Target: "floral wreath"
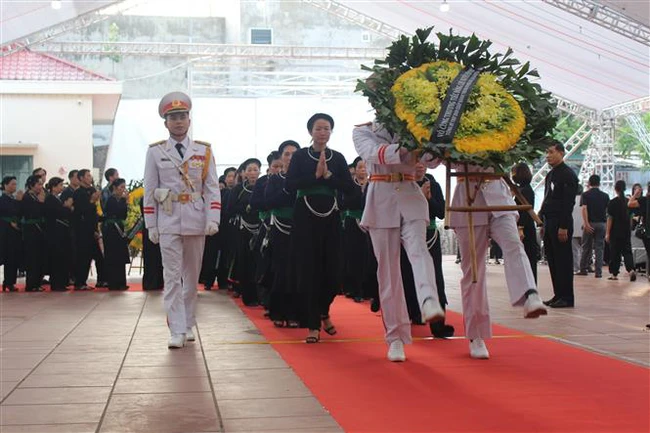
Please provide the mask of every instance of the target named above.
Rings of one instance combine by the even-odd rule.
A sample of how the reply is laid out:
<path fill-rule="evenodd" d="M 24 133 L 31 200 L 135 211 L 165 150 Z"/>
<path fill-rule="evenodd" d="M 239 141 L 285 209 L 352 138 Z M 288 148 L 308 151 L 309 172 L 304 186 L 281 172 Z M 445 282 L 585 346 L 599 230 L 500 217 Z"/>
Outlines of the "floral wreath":
<path fill-rule="evenodd" d="M 530 82 L 528 77 L 540 77 L 535 69 L 531 70 L 529 61 L 522 65 L 520 61 L 511 57 L 512 50 L 492 55 L 488 50 L 493 42 L 480 40 L 474 35 L 467 37 L 437 33 L 438 45 L 426 41 L 434 28 L 417 29 L 412 39 L 404 35 L 390 45 L 387 58 L 375 61 L 373 68 L 362 65 L 362 69 L 373 72 L 366 80 L 358 80 L 356 90 L 364 95 L 375 110 L 377 121 L 400 137 L 400 145 L 412 150 L 419 149 L 452 162 L 464 162 L 503 170 L 521 161 L 533 161 L 543 154 L 547 146 L 545 138 L 551 133 L 557 121 L 555 114 L 557 108 L 549 92 L 544 92 L 539 84 Z M 451 143 L 433 143 L 431 138 L 449 87 L 462 70 L 469 68 L 479 71 L 478 78 L 470 93 Z"/>

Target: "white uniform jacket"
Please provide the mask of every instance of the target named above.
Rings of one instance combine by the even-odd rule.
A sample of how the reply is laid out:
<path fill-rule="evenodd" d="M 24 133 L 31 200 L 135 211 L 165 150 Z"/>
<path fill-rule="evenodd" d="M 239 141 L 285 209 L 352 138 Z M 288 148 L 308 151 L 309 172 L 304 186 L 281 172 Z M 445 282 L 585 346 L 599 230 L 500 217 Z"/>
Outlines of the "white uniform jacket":
<path fill-rule="evenodd" d="M 185 148 L 184 158 L 181 158 L 175 146 L 177 142 L 171 139 L 150 144 L 146 157 L 144 180 L 145 191 L 143 209 L 147 229 L 157 228 L 160 234 L 196 235 L 205 235 L 207 220 L 219 224 L 221 208 L 220 192 L 214 159 L 208 143 L 197 141 L 193 141 L 186 137 L 182 142 Z M 165 195 L 165 190 L 169 190 L 171 201 L 171 213 L 165 211 L 160 199 Z M 190 182 L 185 181 L 177 166 L 186 174 Z M 183 199 L 179 201 L 178 194 L 188 194 Z"/>
<path fill-rule="evenodd" d="M 511 190 L 502 179 L 496 179 L 484 180 L 477 192 L 477 181 L 474 179 L 468 181 L 471 196 L 476 195 L 472 206 L 488 206 L 515 205 Z M 493 211 L 489 212 L 473 212 L 473 221 L 474 225 L 487 225 L 490 213 L 493 217 L 514 214 L 516 219 L 518 216 L 517 211 Z M 451 207 L 460 207 L 467 206 L 465 181 L 458 179 L 454 192 Z M 453 228 L 468 226 L 467 212 L 450 212 L 450 226 Z M 469 165 L 468 168 L 470 172 L 493 172 L 493 169 L 486 169 L 481 167 Z M 459 164 L 454 164 L 452 167 L 458 172 L 464 172 L 464 166 Z"/>
<path fill-rule="evenodd" d="M 365 228 L 399 228 L 402 221 L 429 220 L 428 203 L 416 181 L 390 182 L 378 181 L 369 183 L 367 192 L 366 203 L 361 222 L 361 226 Z M 366 163 L 369 174 L 381 174 L 400 173 L 414 175 L 416 171 L 414 165 L 404 163 L 401 159 L 398 150 L 398 137 L 391 134 L 381 125 L 375 122 L 356 127 L 353 131 L 353 139 L 356 150 L 359 155 Z"/>

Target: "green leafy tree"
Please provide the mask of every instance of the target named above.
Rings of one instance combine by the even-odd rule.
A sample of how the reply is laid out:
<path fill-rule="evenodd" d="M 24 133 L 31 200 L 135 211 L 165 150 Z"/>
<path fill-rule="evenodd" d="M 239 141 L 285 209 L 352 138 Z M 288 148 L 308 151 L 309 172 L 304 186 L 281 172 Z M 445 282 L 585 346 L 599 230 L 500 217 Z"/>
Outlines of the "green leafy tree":
<path fill-rule="evenodd" d="M 615 135 L 615 143 L 614 145 L 615 151 L 624 157 L 637 156 L 640 158 L 644 166 L 650 166 L 650 152 L 644 147 L 636 133 L 625 118 L 619 118 L 617 121 L 617 127 Z M 650 113 L 645 113 L 640 116 L 642 122 L 645 126 L 646 132 L 650 130 Z"/>

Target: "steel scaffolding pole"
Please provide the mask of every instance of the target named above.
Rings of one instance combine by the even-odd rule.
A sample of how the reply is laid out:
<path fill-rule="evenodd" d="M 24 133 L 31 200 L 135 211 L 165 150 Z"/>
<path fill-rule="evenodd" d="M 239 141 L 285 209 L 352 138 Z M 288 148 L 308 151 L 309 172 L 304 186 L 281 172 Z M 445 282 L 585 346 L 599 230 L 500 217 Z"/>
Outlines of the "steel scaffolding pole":
<path fill-rule="evenodd" d="M 633 20 L 611 8 L 592 0 L 541 0 L 565 11 L 589 21 L 643 44 L 650 46 L 650 28 L 643 24 Z"/>

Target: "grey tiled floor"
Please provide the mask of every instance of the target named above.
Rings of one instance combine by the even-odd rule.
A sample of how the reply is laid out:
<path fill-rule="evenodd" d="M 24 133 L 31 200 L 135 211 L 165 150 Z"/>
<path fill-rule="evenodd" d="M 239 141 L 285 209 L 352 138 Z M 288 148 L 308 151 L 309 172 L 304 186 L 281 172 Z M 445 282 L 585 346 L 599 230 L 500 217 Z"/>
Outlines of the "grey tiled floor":
<path fill-rule="evenodd" d="M 3 433 L 20 432 L 184 433 L 203 432 L 340 432 L 341 428 L 269 344 L 235 344 L 231 342 L 264 342 L 263 338 L 237 306 L 222 292 L 200 292 L 198 340 L 181 350 L 170 351 L 166 347 L 167 331 L 160 293 L 135 292 L 117 293 L 11 293 L 0 295 L 0 429 Z M 650 334 L 644 327 L 650 320 L 650 284 L 642 276 L 638 282 L 597 280 L 592 277 L 576 277 L 577 309 L 551 310 L 548 317 L 538 320 L 523 320 L 520 309 L 509 307 L 504 282 L 502 266 L 490 265 L 488 269 L 491 310 L 496 323 L 577 346 L 648 367 L 650 363 Z M 444 267 L 451 310 L 460 311 L 459 269 L 451 257 L 445 257 Z M 544 298 L 550 297 L 550 283 L 547 268 L 540 266 L 540 290 Z"/>

